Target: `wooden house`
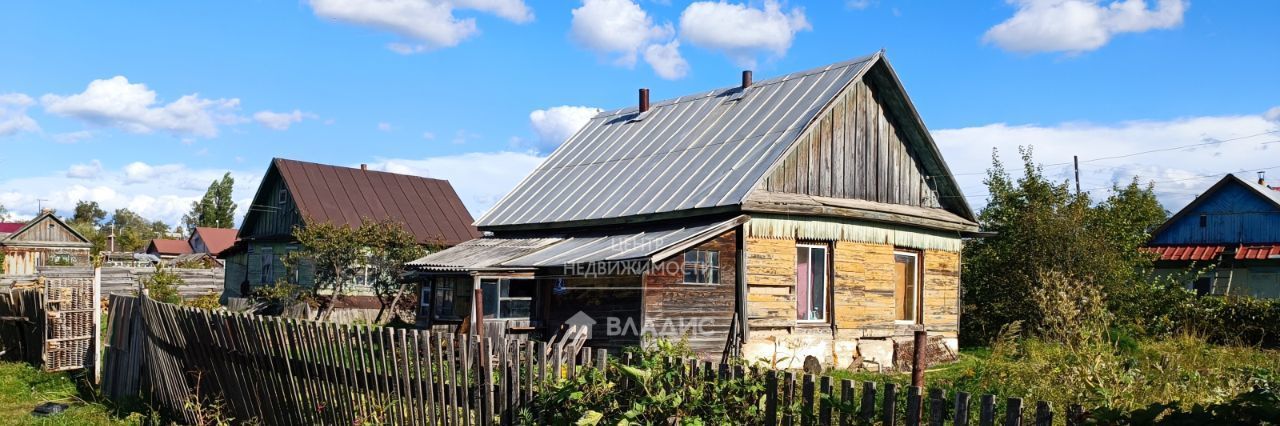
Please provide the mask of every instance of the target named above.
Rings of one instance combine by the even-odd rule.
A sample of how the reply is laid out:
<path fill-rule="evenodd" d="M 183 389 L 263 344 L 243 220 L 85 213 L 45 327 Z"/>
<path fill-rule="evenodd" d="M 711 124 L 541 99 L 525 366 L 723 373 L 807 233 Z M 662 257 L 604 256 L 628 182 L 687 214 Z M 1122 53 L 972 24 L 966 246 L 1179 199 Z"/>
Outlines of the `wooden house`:
<path fill-rule="evenodd" d="M 1225 294 L 1280 298 L 1280 187 L 1268 186 L 1263 173 L 1255 179 L 1229 173 L 1154 231 L 1147 250 L 1157 255 L 1156 266 L 1158 273 L 1175 275 L 1185 280 L 1185 285 L 1201 294 Z"/>
<path fill-rule="evenodd" d="M 191 235 L 188 239 L 188 243 L 193 253 L 206 253 L 216 257 L 223 251 L 232 247 L 235 243 L 238 230 L 236 229 L 205 227 L 195 227 L 192 231 Z"/>
<path fill-rule="evenodd" d="M 175 239 L 153 239 L 148 244 L 143 253 L 155 256 L 160 259 L 165 260 L 173 259 L 179 256 L 187 255 L 193 253 L 192 247 L 187 240 Z"/>
<path fill-rule="evenodd" d="M 287 271 L 283 261 L 288 254 L 300 249 L 293 235 L 294 229 L 318 222 L 357 227 L 366 220 L 390 220 L 402 224 L 421 244 L 449 246 L 480 236 L 471 224 L 473 220 L 448 181 L 369 170 L 363 165 L 358 169 L 276 158 L 270 163 L 238 232 L 235 244 L 219 254 L 226 264 L 224 297 L 246 297 L 255 287 L 275 284 L 278 280 L 308 286 L 312 284 L 310 271 L 304 267 Z M 335 302 L 335 307 L 378 308 L 378 302 L 370 297 L 358 295 Z"/>
<path fill-rule="evenodd" d="M 47 210 L 33 219 L 24 223 L 0 223 L 0 251 L 4 253 L 3 266 L 3 273 L 10 275 L 34 275 L 41 266 L 85 266 L 90 264 L 92 243 L 54 215 L 52 211 Z"/>
<path fill-rule="evenodd" d="M 754 83 L 745 71 L 740 85 L 696 93 L 650 104 L 644 88 L 637 106 L 599 113 L 476 223 L 487 235 L 410 263 L 423 279 L 420 321 L 438 327 L 473 321 L 474 299 L 479 296 L 487 332 L 526 333 L 550 340 L 569 325 L 591 325 L 588 346 L 615 347 L 638 344 L 648 335 L 684 341 L 707 359 L 736 354 L 752 360 L 788 358 L 796 366 L 810 355 L 829 365 L 848 366 L 859 353 L 884 365 L 893 360 L 893 339 L 924 328 L 954 348 L 958 330 L 961 238 L 978 230 L 975 218 L 894 71 L 881 52 L 865 57 Z"/>

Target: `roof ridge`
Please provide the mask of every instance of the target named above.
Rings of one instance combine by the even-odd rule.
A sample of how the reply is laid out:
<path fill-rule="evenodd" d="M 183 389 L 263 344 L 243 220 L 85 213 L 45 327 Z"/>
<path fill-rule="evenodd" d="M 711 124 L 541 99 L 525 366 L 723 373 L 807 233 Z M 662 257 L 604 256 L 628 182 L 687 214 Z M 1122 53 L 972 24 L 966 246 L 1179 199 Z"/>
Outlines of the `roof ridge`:
<path fill-rule="evenodd" d="M 859 65 L 878 57 L 882 52 L 878 51 L 875 53 L 840 62 L 825 65 L 797 72 L 790 73 L 752 83 L 751 87 L 760 87 L 783 83 L 796 79 L 827 72 L 835 71 L 852 66 Z M 717 96 L 740 88 L 740 86 L 727 86 L 697 93 L 659 100 L 651 103 L 651 109 L 660 107 L 677 105 L 682 103 L 695 101 L 703 98 Z M 593 118 L 609 117 L 633 113 L 638 109 L 635 105 L 611 110 L 603 110 Z"/>
<path fill-rule="evenodd" d="M 276 157 L 272 160 L 293 163 L 311 164 L 322 167 L 340 169 L 345 169 L 370 173 L 376 173 L 432 180 L 439 181 L 447 181 L 447 179 L 435 178 L 411 174 L 390 172 L 384 170 L 366 169 L 362 169 L 358 167 L 352 167 L 337 165 L 301 160 L 297 160 L 279 157 Z"/>

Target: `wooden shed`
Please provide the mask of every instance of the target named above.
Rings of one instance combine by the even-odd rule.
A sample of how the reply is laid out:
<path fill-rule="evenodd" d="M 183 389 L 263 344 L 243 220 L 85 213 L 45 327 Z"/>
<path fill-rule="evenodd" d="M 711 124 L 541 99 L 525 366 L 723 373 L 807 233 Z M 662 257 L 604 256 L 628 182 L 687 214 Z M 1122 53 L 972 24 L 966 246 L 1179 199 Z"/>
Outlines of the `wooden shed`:
<path fill-rule="evenodd" d="M 599 113 L 476 223 L 488 235 L 410 263 L 423 279 L 420 321 L 434 326 L 472 322 L 474 294 L 480 294 L 486 331 L 496 328 L 549 339 L 562 334 L 567 325 L 591 325 L 588 346 L 613 347 L 642 343 L 651 336 L 685 341 L 706 358 L 789 359 L 797 365 L 810 355 L 829 365 L 845 367 L 860 354 L 886 365 L 893 361 L 893 338 L 924 328 L 954 346 L 958 325 L 961 238 L 978 229 L 974 216 L 891 66 L 880 52 L 862 58 L 756 82 L 744 71 L 742 84 L 650 103 L 643 88 L 637 106 Z"/>
<path fill-rule="evenodd" d="M 1186 285 L 1201 294 L 1221 295 L 1226 294 L 1273 298 L 1280 298 L 1280 188 L 1268 184 L 1262 172 L 1256 178 L 1233 174 L 1226 175 L 1167 221 L 1155 231 L 1146 249 L 1158 256 L 1156 261 L 1157 273 L 1183 277 Z M 1186 275 L 1187 270 L 1206 270 L 1200 274 Z"/>
<path fill-rule="evenodd" d="M 34 275 L 41 266 L 85 266 L 90 264 L 92 243 L 54 215 L 52 211 L 47 210 L 30 221 L 20 224 L 0 224 L 0 241 L 0 249 L 4 254 L 4 275 Z"/>

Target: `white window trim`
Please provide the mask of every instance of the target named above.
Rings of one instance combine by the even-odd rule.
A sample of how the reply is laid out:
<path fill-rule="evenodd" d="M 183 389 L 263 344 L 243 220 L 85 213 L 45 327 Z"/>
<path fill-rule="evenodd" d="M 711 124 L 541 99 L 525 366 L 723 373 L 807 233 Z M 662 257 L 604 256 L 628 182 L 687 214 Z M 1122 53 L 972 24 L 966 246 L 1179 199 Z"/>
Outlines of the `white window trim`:
<path fill-rule="evenodd" d="M 831 287 L 829 270 L 831 259 L 831 249 L 828 245 L 807 243 L 797 243 L 795 248 L 819 248 L 823 249 L 825 260 L 824 266 L 826 266 L 823 271 L 824 279 L 824 293 L 822 311 L 822 319 L 796 320 L 796 324 L 825 324 L 829 323 L 828 316 L 829 318 L 828 306 L 830 301 L 827 290 Z M 812 280 L 810 280 L 810 290 L 812 290 Z"/>
<path fill-rule="evenodd" d="M 532 320 L 534 312 L 533 297 L 501 297 L 501 287 L 504 281 L 510 286 L 512 280 L 523 280 L 527 279 L 531 281 L 536 285 L 536 281 L 529 278 L 517 278 L 493 276 L 480 276 L 478 281 L 482 284 L 480 288 L 482 291 L 484 282 L 486 280 L 496 281 L 498 298 L 498 307 L 493 318 L 483 318 L 487 321 L 509 321 Z M 529 316 L 523 317 L 501 317 L 502 307 L 503 300 L 529 300 L 531 311 Z M 473 296 L 472 301 L 472 308 L 474 309 L 475 300 Z"/>
<path fill-rule="evenodd" d="M 922 287 L 920 268 L 920 253 L 909 251 L 894 250 L 893 254 L 896 264 L 896 257 L 900 255 L 912 257 L 915 261 L 911 272 L 914 280 L 913 291 L 912 297 L 915 302 L 915 306 L 911 313 L 912 319 L 906 320 L 894 319 L 894 324 L 905 325 L 912 325 L 920 323 L 919 313 L 922 309 L 921 287 Z M 895 317 L 897 305 L 901 301 L 897 298 L 896 287 L 896 281 L 895 284 Z"/>

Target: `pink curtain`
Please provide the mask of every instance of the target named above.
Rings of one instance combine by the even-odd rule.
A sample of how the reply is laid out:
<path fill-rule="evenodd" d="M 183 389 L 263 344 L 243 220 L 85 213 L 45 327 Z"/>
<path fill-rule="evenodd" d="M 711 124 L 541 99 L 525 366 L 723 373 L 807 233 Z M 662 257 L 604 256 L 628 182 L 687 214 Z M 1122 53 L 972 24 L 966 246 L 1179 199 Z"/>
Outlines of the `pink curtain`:
<path fill-rule="evenodd" d="M 810 268 L 809 250 L 806 248 L 799 248 L 797 252 L 796 275 L 797 319 L 802 320 L 808 320 L 812 310 L 810 292 L 811 288 L 810 277 Z"/>

